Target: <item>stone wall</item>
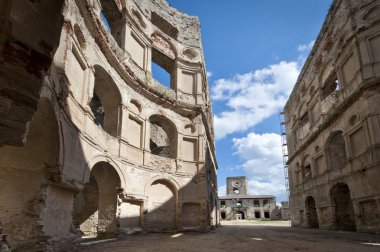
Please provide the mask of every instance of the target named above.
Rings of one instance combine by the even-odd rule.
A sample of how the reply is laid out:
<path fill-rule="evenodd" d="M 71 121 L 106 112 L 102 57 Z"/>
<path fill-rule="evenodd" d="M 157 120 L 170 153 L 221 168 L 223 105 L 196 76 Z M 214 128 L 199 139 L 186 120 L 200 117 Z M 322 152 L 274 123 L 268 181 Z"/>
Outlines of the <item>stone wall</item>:
<path fill-rule="evenodd" d="M 292 226 L 316 227 L 327 229 L 353 230 L 379 233 L 380 209 L 378 177 L 379 177 L 379 137 L 380 127 L 378 122 L 379 108 L 380 58 L 379 27 L 380 7 L 379 2 L 371 0 L 349 1 L 335 0 L 332 5 L 319 35 L 285 107 L 286 129 L 289 157 L 290 202 Z"/>
<path fill-rule="evenodd" d="M 46 1 L 33 2 L 41 11 L 34 25 L 26 21 L 34 18 L 28 14 L 31 2 L 23 6 L 16 0 L 1 3 L 0 12 L 9 14 L 2 22 L 13 22 L 13 10 L 26 17 L 13 36 L 7 38 L 2 29 L 2 36 L 12 42 L 12 49 L 50 56 L 41 69 L 31 69 L 21 65 L 14 52 L 10 53 L 5 71 L 0 71 L 0 78 L 7 80 L 0 83 L 0 112 L 7 128 L 0 137 L 0 218 L 1 228 L 12 248 L 20 250 L 31 250 L 71 249 L 81 236 L 112 237 L 119 234 L 141 231 L 170 231 L 186 229 L 209 230 L 218 224 L 217 188 L 216 179 L 217 172 L 210 101 L 198 19 L 179 12 L 162 0 L 146 1 L 122 0 L 57 1 L 56 5 Z M 172 83 L 171 88 L 166 87 L 153 78 L 151 68 L 152 60 L 170 72 Z M 52 42 L 38 34 L 38 25 L 52 22 L 52 27 L 45 26 Z M 39 48 L 44 42 L 49 42 L 47 51 Z M 9 44 L 1 44 L 2 53 L 6 53 Z M 49 16 L 59 17 L 58 13 L 62 13 L 61 19 L 50 21 Z M 28 38 L 17 32 L 27 30 Z M 159 52 L 158 60 L 153 52 Z M 12 120 L 22 122 L 15 125 Z M 19 90 L 15 93 L 9 87 Z"/>

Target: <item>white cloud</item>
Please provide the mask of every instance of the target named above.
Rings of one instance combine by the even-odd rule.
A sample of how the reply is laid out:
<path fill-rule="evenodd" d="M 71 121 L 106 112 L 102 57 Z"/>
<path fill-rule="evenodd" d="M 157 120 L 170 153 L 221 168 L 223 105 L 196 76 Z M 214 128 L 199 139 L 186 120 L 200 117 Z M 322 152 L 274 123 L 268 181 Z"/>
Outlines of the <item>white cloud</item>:
<path fill-rule="evenodd" d="M 212 98 L 216 101 L 225 101 L 229 109 L 214 116 L 216 138 L 220 139 L 229 134 L 245 130 L 256 125 L 279 111 L 284 105 L 297 79 L 300 69 L 300 64 L 297 62 L 288 62 L 282 61 L 277 64 L 271 65 L 269 67 L 244 74 L 243 75 L 237 74 L 231 79 L 220 79 L 215 82 L 212 88 Z"/>
<path fill-rule="evenodd" d="M 258 134 L 251 132 L 246 137 L 233 139 L 233 145 L 236 152 L 243 161 L 243 166 L 249 179 L 248 184 L 249 193 L 256 195 L 267 194 L 276 195 L 278 200 L 285 200 L 285 195 L 284 176 L 282 160 L 281 143 L 281 136 L 274 133 Z"/>
<path fill-rule="evenodd" d="M 225 185 L 218 187 L 218 196 L 225 196 L 226 194 L 226 185 Z"/>
<path fill-rule="evenodd" d="M 213 74 L 212 72 L 208 71 L 207 70 L 206 74 L 209 79 Z"/>
<path fill-rule="evenodd" d="M 311 41 L 310 43 L 306 44 L 304 44 L 298 45 L 297 49 L 299 52 L 303 52 L 311 50 L 315 42 L 315 40 Z"/>

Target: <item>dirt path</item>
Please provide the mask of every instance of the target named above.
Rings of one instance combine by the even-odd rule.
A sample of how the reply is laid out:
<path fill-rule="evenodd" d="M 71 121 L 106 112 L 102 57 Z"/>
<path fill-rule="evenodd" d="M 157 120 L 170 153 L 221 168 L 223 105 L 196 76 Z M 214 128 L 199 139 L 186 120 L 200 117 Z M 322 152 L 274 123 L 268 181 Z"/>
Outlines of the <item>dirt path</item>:
<path fill-rule="evenodd" d="M 357 233 L 338 231 L 331 231 L 291 228 L 285 225 L 254 225 L 247 223 L 234 223 L 229 222 L 212 232 L 204 233 L 153 234 L 129 236 L 117 241 L 84 247 L 80 251 L 102 252 L 104 251 L 119 252 L 123 251 L 143 252 L 152 251 L 156 252 L 165 251 L 195 251 L 200 252 L 205 251 L 237 251 L 241 252 L 246 251 L 271 251 L 275 252 L 294 251 L 353 252 L 380 251 L 380 235 L 376 235 Z"/>

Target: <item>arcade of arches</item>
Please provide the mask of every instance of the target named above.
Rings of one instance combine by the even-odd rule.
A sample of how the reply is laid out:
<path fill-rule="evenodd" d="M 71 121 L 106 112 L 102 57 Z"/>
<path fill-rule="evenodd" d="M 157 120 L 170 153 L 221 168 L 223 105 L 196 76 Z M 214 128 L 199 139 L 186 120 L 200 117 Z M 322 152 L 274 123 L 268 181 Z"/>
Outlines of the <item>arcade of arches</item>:
<path fill-rule="evenodd" d="M 344 1 L 334 0 L 322 28 L 318 36 L 295 85 L 284 108 L 283 133 L 286 137 L 284 159 L 287 168 L 290 195 L 289 199 L 290 205 L 292 226 L 365 232 L 380 233 L 380 126 L 379 122 L 380 108 L 379 104 L 380 90 L 380 27 L 378 23 L 380 19 L 380 1 L 364 0 L 350 0 Z"/>
<path fill-rule="evenodd" d="M 0 100 L 0 250 L 12 248 L 17 251 L 72 251 L 82 236 L 101 238 L 137 232 L 169 232 L 184 230 L 211 230 L 219 224 L 216 180 L 217 172 L 211 107 L 198 20 L 169 6 L 162 0 L 156 0 L 154 5 L 147 1 L 128 0 L 38 1 L 5 0 L 0 2 L 0 55 Z M 167 68 L 166 64 L 171 62 L 172 84 L 169 88 L 153 78 L 151 66 L 152 61 Z"/>

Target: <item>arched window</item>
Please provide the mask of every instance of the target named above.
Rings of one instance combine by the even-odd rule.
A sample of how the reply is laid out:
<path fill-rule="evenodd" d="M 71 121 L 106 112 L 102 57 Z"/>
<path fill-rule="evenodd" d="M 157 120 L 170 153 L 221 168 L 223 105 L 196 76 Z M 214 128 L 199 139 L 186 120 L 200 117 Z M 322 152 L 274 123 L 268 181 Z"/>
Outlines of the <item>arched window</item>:
<path fill-rule="evenodd" d="M 177 158 L 177 131 L 175 125 L 169 120 L 163 116 L 158 115 L 154 115 L 150 117 L 150 150 L 152 154 L 169 158 Z"/>
<path fill-rule="evenodd" d="M 344 168 L 347 159 L 346 152 L 346 148 L 345 143 L 342 132 L 340 131 L 333 133 L 333 134 L 329 139 L 326 144 L 326 152 L 327 162 L 329 169 L 334 170 L 336 170 Z"/>
<path fill-rule="evenodd" d="M 120 109 L 121 99 L 121 95 L 116 85 L 112 79 L 108 74 L 103 68 L 99 66 L 95 66 L 95 82 L 93 96 L 90 102 L 91 111 L 93 112 L 94 116 L 94 123 L 100 126 L 108 133 L 112 136 L 117 137 L 119 133 Z"/>

